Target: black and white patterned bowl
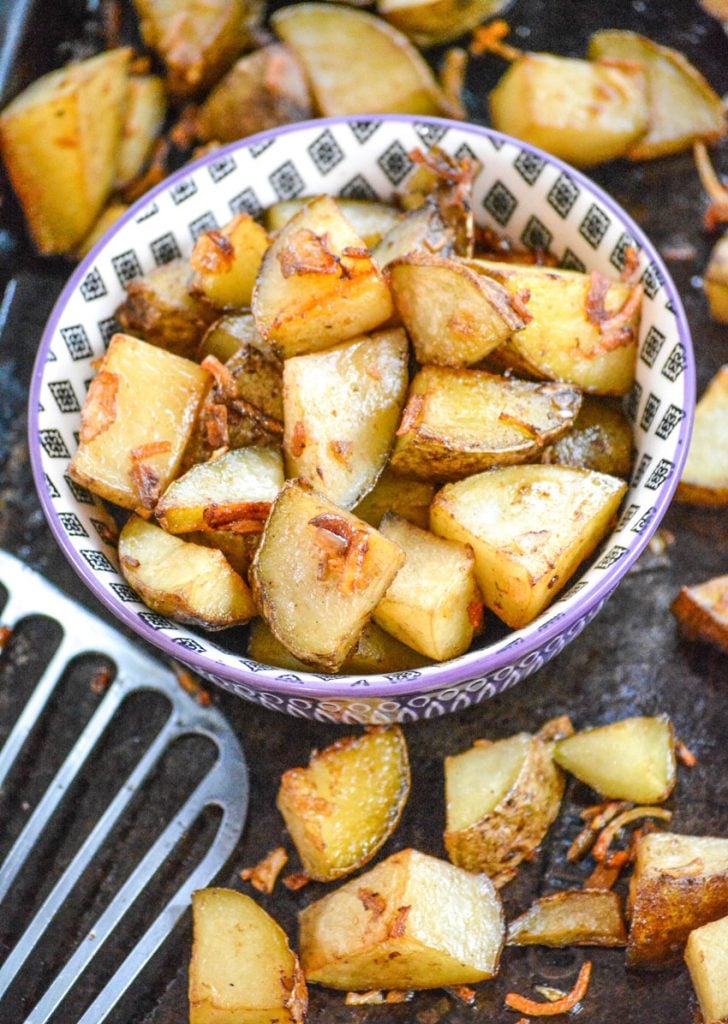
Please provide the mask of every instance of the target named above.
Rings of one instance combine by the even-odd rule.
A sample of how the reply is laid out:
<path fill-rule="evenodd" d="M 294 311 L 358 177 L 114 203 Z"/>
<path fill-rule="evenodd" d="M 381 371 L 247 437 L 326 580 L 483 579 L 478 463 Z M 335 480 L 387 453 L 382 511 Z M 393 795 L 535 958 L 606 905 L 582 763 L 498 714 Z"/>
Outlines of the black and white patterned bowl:
<path fill-rule="evenodd" d="M 694 406 L 694 363 L 687 321 L 676 290 L 655 248 L 617 204 L 581 174 L 544 153 L 487 129 L 443 120 L 392 116 L 322 120 L 287 127 L 226 147 L 181 170 L 143 198 L 100 242 L 74 273 L 55 308 L 40 345 L 31 392 L 30 441 L 35 482 L 51 529 L 71 564 L 92 591 L 121 621 L 165 654 L 183 662 L 206 679 L 259 704 L 297 716 L 336 722 L 404 722 L 467 708 L 517 683 L 562 650 L 593 618 L 645 546 L 669 504 L 686 455 Z M 186 629 L 145 608 L 120 576 L 115 551 L 87 493 L 68 476 L 68 463 L 77 444 L 83 395 L 93 374 L 92 361 L 102 354 L 117 326 L 113 316 L 130 279 L 191 250 L 199 233 L 222 224 L 239 210 L 256 214 L 277 200 L 324 192 L 351 197 L 392 199 L 412 168 L 409 152 L 436 143 L 452 154 L 470 156 L 479 168 L 475 184 L 476 218 L 529 248 L 551 248 L 566 267 L 619 274 L 628 242 L 639 249 L 645 294 L 636 383 L 628 402 L 638 452 L 633 476 L 620 521 L 587 568 L 546 612 L 529 626 L 446 663 L 412 671 L 358 678 L 287 672 L 256 663 L 225 647 L 225 634 L 206 635 Z"/>

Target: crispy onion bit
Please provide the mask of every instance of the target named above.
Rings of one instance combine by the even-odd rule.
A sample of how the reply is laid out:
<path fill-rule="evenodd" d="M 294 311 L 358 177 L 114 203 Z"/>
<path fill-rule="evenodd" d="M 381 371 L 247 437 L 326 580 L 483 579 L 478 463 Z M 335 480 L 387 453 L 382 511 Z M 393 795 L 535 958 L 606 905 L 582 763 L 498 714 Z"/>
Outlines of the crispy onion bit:
<path fill-rule="evenodd" d="M 284 886 L 291 891 L 297 891 L 309 884 L 310 880 L 309 876 L 302 872 L 289 875 L 283 879 Z"/>
<path fill-rule="evenodd" d="M 213 376 L 215 389 L 221 399 L 230 401 L 239 397 L 239 391 L 237 382 L 229 368 L 213 355 L 207 355 L 202 361 L 200 365 L 205 369 Z"/>
<path fill-rule="evenodd" d="M 152 442 L 133 449 L 130 454 L 132 465 L 130 473 L 131 480 L 139 495 L 142 509 L 150 511 L 155 507 L 160 495 L 160 486 L 161 482 L 159 473 L 145 461 L 154 456 L 168 452 L 171 448 L 170 441 L 162 440 L 163 441 Z"/>
<path fill-rule="evenodd" d="M 321 236 L 306 228 L 301 228 L 292 235 L 288 243 L 277 255 L 283 277 L 286 278 L 310 274 L 323 275 L 339 275 L 341 271 L 340 261 L 329 247 L 330 240 L 328 234 Z"/>
<path fill-rule="evenodd" d="M 211 530 L 220 530 L 231 533 L 245 534 L 252 533 L 262 533 L 271 507 L 271 502 L 246 502 L 210 505 L 204 509 L 203 518 L 206 527 Z"/>
<path fill-rule="evenodd" d="M 342 517 L 332 513 L 323 513 L 310 520 L 310 524 L 317 528 L 316 542 L 321 554 L 319 565 L 318 578 L 324 580 L 333 575 L 339 575 L 338 588 L 342 595 L 347 596 L 357 590 L 366 587 L 367 581 L 364 568 L 369 546 L 369 540 L 367 531 L 354 526 Z"/>
<path fill-rule="evenodd" d="M 476 632 L 480 630 L 483 620 L 484 606 L 481 598 L 475 598 L 468 604 L 467 613 L 470 624 Z"/>
<path fill-rule="evenodd" d="M 712 231 L 722 224 L 728 223 L 728 190 L 719 178 L 710 160 L 705 143 L 699 141 L 694 144 L 693 150 L 695 162 L 702 185 L 711 201 L 704 218 L 704 224 L 707 231 Z"/>
<path fill-rule="evenodd" d="M 199 705 L 204 706 L 208 706 L 212 703 L 212 699 L 208 691 L 203 688 L 198 678 L 177 663 L 173 662 L 172 665 L 178 683 L 185 692 L 194 698 Z"/>
<path fill-rule="evenodd" d="M 631 322 L 641 303 L 643 292 L 642 285 L 636 285 L 621 307 L 614 311 L 607 311 L 605 304 L 606 296 L 613 282 L 597 271 L 590 273 L 590 280 L 586 300 L 586 314 L 588 321 L 598 328 L 601 337 L 592 354 L 596 355 L 630 344 L 634 338 L 634 328 Z"/>
<path fill-rule="evenodd" d="M 595 843 L 597 835 L 611 820 L 624 811 L 632 808 L 633 804 L 626 801 L 611 801 L 586 808 L 581 812 L 581 816 L 587 823 L 584 829 L 576 836 L 567 853 L 567 860 L 574 862 L 583 858 L 589 851 Z"/>
<path fill-rule="evenodd" d="M 593 855 L 596 861 L 605 860 L 612 841 L 617 834 L 624 826 L 637 819 L 646 817 L 659 819 L 669 822 L 672 817 L 672 812 L 662 807 L 650 806 L 637 806 L 618 814 L 601 832 L 593 848 Z"/>
<path fill-rule="evenodd" d="M 291 453 L 294 457 L 298 457 L 302 454 L 306 447 L 307 441 L 307 433 L 303 421 L 297 420 L 293 428 L 290 446 Z"/>
<path fill-rule="evenodd" d="M 89 388 L 88 395 L 81 412 L 81 424 L 80 439 L 82 443 L 89 443 L 109 428 L 116 421 L 119 380 L 118 375 L 102 369 L 93 379 Z"/>
<path fill-rule="evenodd" d="M 693 768 L 697 763 L 697 759 L 694 753 L 681 741 L 677 740 L 675 743 L 675 752 L 676 756 L 685 767 Z"/>
<path fill-rule="evenodd" d="M 595 890 L 606 891 L 611 890 L 621 874 L 621 866 L 609 865 L 603 862 L 597 862 L 594 869 L 583 885 L 583 890 Z"/>
<path fill-rule="evenodd" d="M 542 1003 L 531 1000 L 516 993 L 508 993 L 505 998 L 505 1005 L 518 1012 L 532 1016 L 551 1016 L 565 1013 L 574 1008 L 584 997 L 587 993 L 591 976 L 592 965 L 591 961 L 586 961 L 581 968 L 576 983 L 570 992 L 557 1001 Z"/>
<path fill-rule="evenodd" d="M 203 408 L 202 417 L 207 444 L 213 449 L 217 449 L 229 446 L 228 410 L 226 404 L 208 401 Z"/>
<path fill-rule="evenodd" d="M 406 929 L 406 923 L 412 906 L 407 905 L 398 908 L 397 913 L 389 928 L 388 934 L 389 938 L 397 938 L 403 936 Z"/>
<path fill-rule="evenodd" d="M 362 886 L 357 892 L 357 896 L 367 911 L 378 917 L 386 910 L 386 901 L 380 894 Z"/>
<path fill-rule="evenodd" d="M 474 30 L 469 49 L 471 54 L 477 56 L 487 53 L 493 53 L 508 61 L 514 61 L 522 56 L 522 51 L 504 42 L 505 37 L 510 34 L 510 26 L 504 19 L 498 19 L 485 26 L 479 26 Z"/>
<path fill-rule="evenodd" d="M 217 230 L 212 230 L 204 233 L 198 238 L 190 258 L 190 263 L 193 269 L 199 273 L 222 274 L 230 271 L 234 264 L 235 254 L 234 247 L 228 236 Z"/>
<path fill-rule="evenodd" d="M 476 1006 L 476 994 L 475 990 L 465 985 L 457 985 L 455 986 L 446 986 L 445 991 L 459 1001 L 464 1003 L 469 1006 Z"/>
<path fill-rule="evenodd" d="M 283 847 L 278 847 L 271 851 L 259 862 L 255 865 L 244 869 L 240 871 L 240 878 L 245 881 L 249 881 L 254 888 L 262 893 L 271 894 L 274 890 L 278 876 L 288 860 L 288 855 Z"/>

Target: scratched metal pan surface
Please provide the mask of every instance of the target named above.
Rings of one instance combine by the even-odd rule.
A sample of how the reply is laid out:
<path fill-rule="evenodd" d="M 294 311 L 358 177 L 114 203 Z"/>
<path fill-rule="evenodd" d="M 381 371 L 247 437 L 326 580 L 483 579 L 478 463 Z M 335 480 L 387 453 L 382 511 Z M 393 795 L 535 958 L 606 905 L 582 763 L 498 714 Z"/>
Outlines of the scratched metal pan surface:
<path fill-rule="evenodd" d="M 515 689 L 472 711 L 407 727 L 413 770 L 412 793 L 401 824 L 381 855 L 410 845 L 441 856 L 444 813 L 442 758 L 482 737 L 496 738 L 535 728 L 550 715 L 568 712 L 578 726 L 602 723 L 632 714 L 669 713 L 679 735 L 698 756 L 697 768 L 681 771 L 678 788 L 668 804 L 676 812 L 671 826 L 678 832 L 728 836 L 728 704 L 725 693 L 728 658 L 719 652 L 680 640 L 667 607 L 681 585 L 728 571 L 728 526 L 722 512 L 674 507 L 664 523 L 675 540 L 662 554 L 647 554 L 620 587 L 620 595 L 557 660 Z M 31 484 L 25 437 L 25 406 L 30 369 L 45 318 L 71 267 L 62 261 L 41 261 L 32 255 L 10 200 L 0 208 L 0 286 L 5 297 L 0 309 L 0 545 L 20 556 L 82 602 L 92 601 L 56 548 L 45 525 Z M 704 203 L 689 154 L 645 164 L 615 163 L 590 172 L 641 224 L 663 252 L 682 294 L 695 339 L 699 390 L 728 358 L 728 329 L 710 323 L 698 278 L 711 248 L 701 226 Z M 695 0 L 669 4 L 655 0 L 615 0 L 603 5 L 576 0 L 516 0 L 507 14 L 521 44 L 529 49 L 583 55 L 590 32 L 603 27 L 630 27 L 683 50 L 722 95 L 728 91 L 728 41 L 720 25 L 703 13 Z M 570 988 L 586 950 L 507 949 L 497 981 L 479 986 L 476 1009 L 460 1005 L 441 991 L 419 993 L 407 1005 L 344 1007 L 342 994 L 312 988 L 310 1021 L 340 1024 L 415 1021 L 419 1024 L 512 1024 L 516 1017 L 502 1005 L 508 990 L 532 993 L 535 983 Z M 310 751 L 342 736 L 339 728 L 285 718 L 219 693 L 214 697 L 244 741 L 252 779 L 247 831 L 222 883 L 244 888 L 237 873 L 280 843 L 290 847 L 274 802 L 281 770 L 307 761 Z M 686 972 L 680 968 L 657 974 L 626 972 L 620 950 L 594 950 L 594 977 L 580 1017 L 598 1024 L 669 1024 L 692 1021 L 695 1006 Z M 99 37 L 99 13 L 77 0 L 36 3 L 33 25 L 16 57 L 13 88 Z M 574 783 L 567 790 L 563 813 L 537 857 L 503 892 L 508 916 L 515 916 L 536 896 L 580 882 L 590 872 L 589 862 L 575 870 L 564 859 L 565 848 L 577 829 L 578 810 L 592 798 Z M 144 985 L 111 1021 L 141 1024 L 178 1024 L 186 1019 L 186 975 L 191 931 L 186 917 Z M 486 122 L 486 94 L 504 69 L 496 58 L 481 58 L 470 67 L 467 101 L 473 119 Z M 282 887 L 261 902 L 296 939 L 296 912 L 325 890 L 312 885 L 293 895 Z M 143 736 L 150 710 L 143 705 L 129 708 L 129 744 Z M 717 167 L 728 174 L 728 145 L 716 149 Z M 72 735 L 72 721 L 58 722 L 60 742 Z M 75 1024 L 78 1016 L 60 1015 L 61 1024 Z M 128 868 L 121 850 L 116 870 Z M 76 928 L 71 913 L 60 925 Z"/>

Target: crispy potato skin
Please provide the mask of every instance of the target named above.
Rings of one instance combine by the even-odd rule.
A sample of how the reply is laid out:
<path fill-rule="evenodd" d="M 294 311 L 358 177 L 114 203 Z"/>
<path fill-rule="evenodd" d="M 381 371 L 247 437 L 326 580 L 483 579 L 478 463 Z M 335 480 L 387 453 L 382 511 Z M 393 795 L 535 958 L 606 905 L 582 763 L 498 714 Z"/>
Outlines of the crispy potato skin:
<path fill-rule="evenodd" d="M 528 910 L 508 925 L 508 945 L 542 945 L 556 948 L 575 945 L 589 945 L 609 947 L 627 945 L 627 933 L 622 914 L 620 896 L 612 891 L 567 890 L 548 895 L 534 902 Z"/>
<path fill-rule="evenodd" d="M 712 643 L 724 650 L 728 650 L 728 583 L 728 574 L 691 587 L 683 587 L 670 608 L 680 625 L 681 630 L 688 639 L 697 639 Z"/>

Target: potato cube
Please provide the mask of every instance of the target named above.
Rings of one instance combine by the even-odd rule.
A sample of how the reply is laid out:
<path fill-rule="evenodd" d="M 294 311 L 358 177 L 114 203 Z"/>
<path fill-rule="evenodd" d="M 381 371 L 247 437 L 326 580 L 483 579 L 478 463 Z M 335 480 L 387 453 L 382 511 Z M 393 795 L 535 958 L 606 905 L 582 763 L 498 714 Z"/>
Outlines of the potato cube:
<path fill-rule="evenodd" d="M 166 99 L 163 82 L 159 77 L 152 75 L 131 75 L 128 82 L 127 104 L 118 156 L 116 178 L 116 189 L 122 188 L 127 185 L 142 171 L 154 144 L 162 129 L 166 114 Z"/>
<path fill-rule="evenodd" d="M 177 472 L 201 402 L 210 382 L 209 374 L 194 363 L 127 335 L 118 334 L 113 337 L 98 373 L 92 382 L 82 409 L 80 443 L 71 463 L 70 472 L 74 480 L 98 495 L 129 509 L 152 509 Z"/>
<path fill-rule="evenodd" d="M 354 514 L 377 529 L 385 513 L 390 511 L 424 529 L 429 527 L 429 508 L 435 493 L 435 487 L 433 483 L 410 478 L 394 473 L 387 467 L 382 473 L 375 486 L 359 503 L 354 509 Z"/>
<path fill-rule="evenodd" d="M 572 426 L 542 452 L 540 461 L 549 464 L 556 464 L 591 470 L 625 478 L 630 477 L 634 443 L 631 423 L 622 408 L 608 400 L 586 395 L 583 399 L 579 412 Z"/>
<path fill-rule="evenodd" d="M 682 631 L 688 639 L 697 639 L 714 643 L 724 650 L 728 650 L 728 574 L 705 581 L 692 587 L 682 587 L 680 593 L 671 606 L 671 610 L 679 622 Z"/>
<path fill-rule="evenodd" d="M 482 22 L 496 14 L 507 5 L 508 0 L 379 0 L 377 7 L 378 13 L 420 46 L 426 47 L 453 40 L 471 30 Z"/>
<path fill-rule="evenodd" d="M 268 246 L 268 238 L 265 229 L 246 213 L 240 213 L 220 230 L 204 232 L 197 240 L 190 258 L 190 263 L 194 272 L 189 283 L 190 292 L 219 309 L 239 310 L 250 306 L 253 289 L 263 256 Z"/>
<path fill-rule="evenodd" d="M 723 366 L 714 376 L 697 405 L 688 455 L 678 487 L 676 497 L 678 501 L 697 505 L 720 506 L 728 505 L 728 450 L 723 442 L 728 426 L 728 366 Z"/>
<path fill-rule="evenodd" d="M 510 923 L 508 929 L 508 945 L 541 945 L 553 947 L 588 945 L 609 947 L 626 945 L 627 935 L 622 913 L 620 899 L 616 892 L 601 890 L 566 890 L 549 895 L 535 901 L 528 910 Z"/>
<path fill-rule="evenodd" d="M 396 225 L 401 222 L 403 215 L 395 206 L 371 200 L 353 199 L 342 197 L 336 197 L 336 204 L 367 247 L 371 248 L 379 243 L 384 236 Z M 268 231 L 272 233 L 281 230 L 295 214 L 299 212 L 310 200 L 306 196 L 294 199 L 284 200 L 274 204 L 266 210 L 265 221 Z"/>
<path fill-rule="evenodd" d="M 486 875 L 474 875 L 418 851 L 407 849 L 394 854 L 377 866 L 309 906 L 300 915 L 300 953 L 305 975 L 309 981 L 342 990 L 434 988 L 445 986 L 476 983 L 493 977 L 497 973 L 504 932 L 503 912 L 498 896 Z"/>
<path fill-rule="evenodd" d="M 685 958 L 699 1003 L 704 1024 L 720 1024 L 728 1018 L 728 916 L 693 930 L 688 937 Z"/>

